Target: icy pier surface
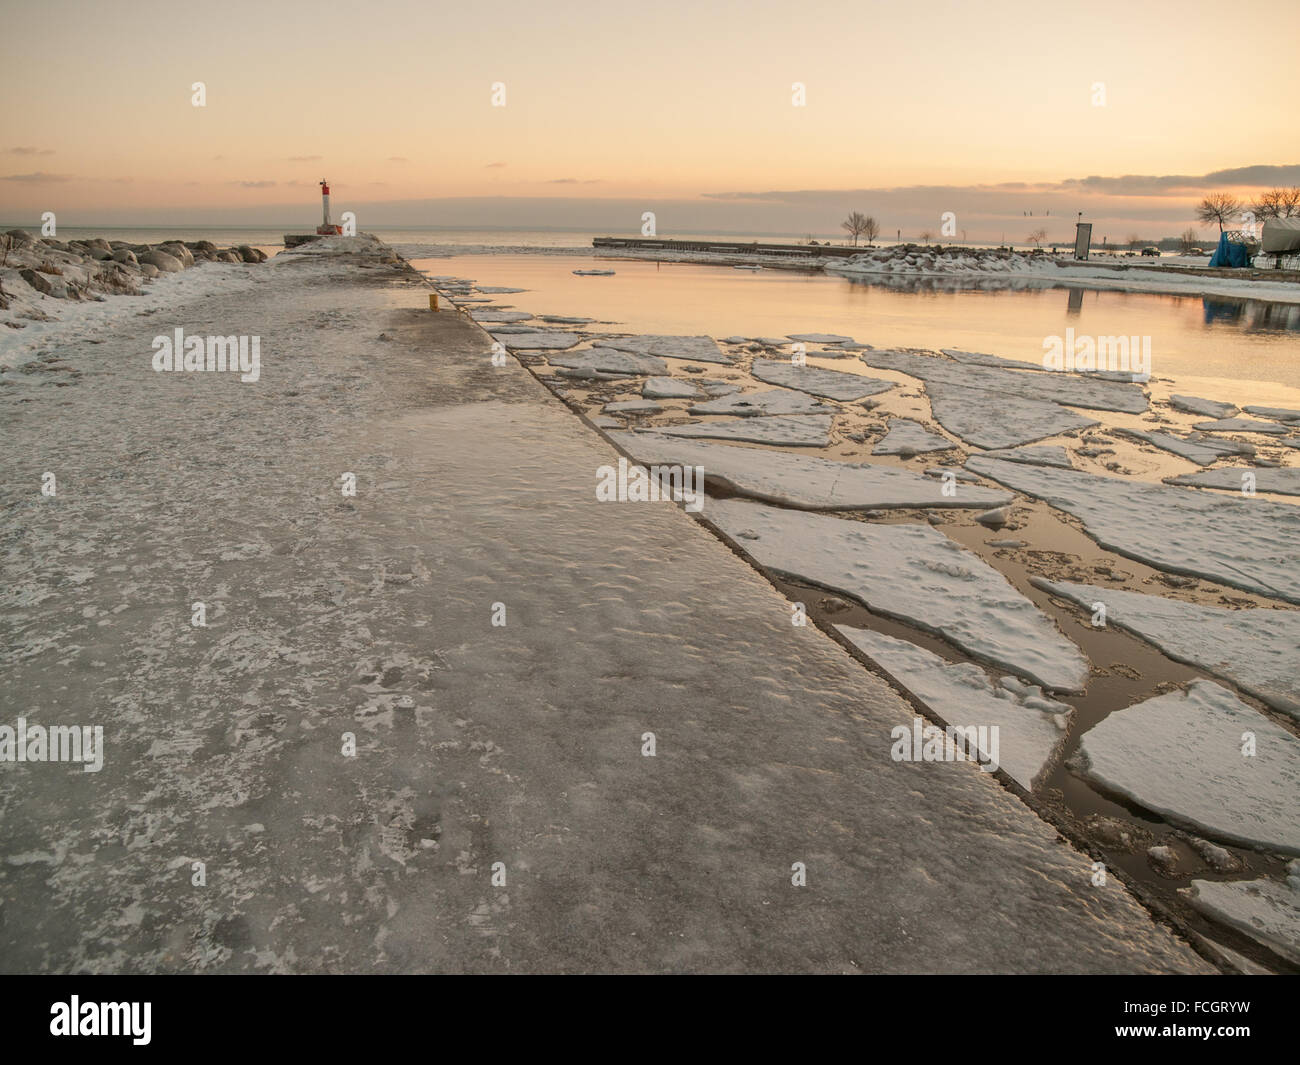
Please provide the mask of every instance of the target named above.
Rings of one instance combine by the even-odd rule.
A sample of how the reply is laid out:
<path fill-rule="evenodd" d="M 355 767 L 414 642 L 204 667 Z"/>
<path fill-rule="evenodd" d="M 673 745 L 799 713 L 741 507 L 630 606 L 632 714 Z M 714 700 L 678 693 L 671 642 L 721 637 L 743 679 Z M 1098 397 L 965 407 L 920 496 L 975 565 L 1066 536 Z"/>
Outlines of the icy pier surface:
<path fill-rule="evenodd" d="M 97 774 L 51 764 L 8 764 L 0 774 L 0 954 L 8 971 L 121 972 L 1206 971 L 1210 966 L 1146 913 L 1116 877 L 1093 887 L 1091 863 L 997 781 L 969 764 L 894 763 L 889 731 L 914 719 L 912 707 L 817 628 L 791 626 L 789 602 L 735 553 L 673 503 L 597 502 L 597 473 L 619 455 L 511 358 L 493 367 L 490 339 L 457 312 L 429 313 L 425 287 L 395 269 L 285 253 L 246 292 L 198 291 L 157 313 L 63 336 L 57 354 L 84 373 L 71 386 L 1 390 L 7 463 L 0 499 L 4 570 L 4 720 L 105 726 L 105 763 Z M 152 372 L 150 339 L 175 325 L 212 335 L 261 335 L 261 379 Z M 43 472 L 57 473 L 57 497 L 40 494 Z M 809 887 L 791 885 L 793 863 L 805 863 Z M 206 627 L 191 624 L 196 600 L 206 603 Z"/>

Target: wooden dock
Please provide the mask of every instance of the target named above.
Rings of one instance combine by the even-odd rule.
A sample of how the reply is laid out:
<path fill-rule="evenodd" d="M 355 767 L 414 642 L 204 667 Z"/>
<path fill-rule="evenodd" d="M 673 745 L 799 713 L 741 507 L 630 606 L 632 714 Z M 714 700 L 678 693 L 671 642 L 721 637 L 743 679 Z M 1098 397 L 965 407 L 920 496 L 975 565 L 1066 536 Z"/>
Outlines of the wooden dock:
<path fill-rule="evenodd" d="M 757 242 L 731 242 L 672 240 L 651 238 L 629 238 L 595 237 L 592 246 L 599 250 L 623 250 L 633 253 L 645 251 L 692 252 L 740 255 L 786 256 L 792 258 L 845 258 L 868 251 L 866 246 L 855 247 L 847 246 L 799 244 L 776 244 Z"/>

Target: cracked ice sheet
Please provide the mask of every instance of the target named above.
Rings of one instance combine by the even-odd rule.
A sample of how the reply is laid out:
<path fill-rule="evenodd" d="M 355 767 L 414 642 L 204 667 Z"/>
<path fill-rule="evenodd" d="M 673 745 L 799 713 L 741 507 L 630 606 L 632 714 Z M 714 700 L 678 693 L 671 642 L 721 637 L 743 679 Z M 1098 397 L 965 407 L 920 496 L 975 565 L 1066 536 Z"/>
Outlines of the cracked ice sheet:
<path fill-rule="evenodd" d="M 1101 546 L 1167 571 L 1201 577 L 1272 597 L 1300 604 L 1300 509 L 1285 503 L 1222 496 L 1181 487 L 1158 485 L 1051 468 L 1022 465 L 973 455 L 965 463 L 969 469 L 1016 490 L 1037 497 L 1081 520 L 1090 536 Z"/>
<path fill-rule="evenodd" d="M 1162 449 L 1201 465 L 1209 465 L 1225 456 L 1238 455 L 1252 455 L 1256 452 L 1250 445 L 1228 440 L 1219 440 L 1197 434 L 1187 438 L 1178 437 L 1167 433 L 1123 428 L 1117 428 L 1116 433 L 1132 438 L 1142 440 Z"/>
<path fill-rule="evenodd" d="M 842 518 L 786 511 L 761 504 L 734 500 L 710 500 L 708 517 L 760 565 L 784 576 L 835 590 L 862 602 L 874 612 L 903 621 L 940 636 L 975 657 L 1010 670 L 1052 690 L 1081 691 L 1090 670 L 1086 657 L 1027 599 L 1020 595 L 1001 574 L 927 524 L 871 524 Z"/>
<path fill-rule="evenodd" d="M 955 443 L 938 434 L 931 432 L 917 422 L 907 419 L 894 418 L 889 420 L 889 428 L 887 434 L 873 447 L 872 454 L 879 455 L 887 454 L 909 456 L 923 453 L 947 450 L 957 447 Z"/>
<path fill-rule="evenodd" d="M 1092 611 L 1096 602 L 1105 604 L 1107 621 L 1144 639 L 1173 660 L 1195 666 L 1227 680 L 1276 709 L 1300 720 L 1300 672 L 1297 668 L 1300 644 L 1300 610 L 1232 609 L 1198 604 L 1112 588 L 1032 578 L 1034 585 Z"/>
<path fill-rule="evenodd" d="M 640 374 L 663 375 L 667 373 L 667 364 L 661 359 L 651 356 L 624 352 L 606 348 L 594 348 L 568 355 L 551 355 L 547 357 L 551 365 L 577 370 L 630 374 Z"/>
<path fill-rule="evenodd" d="M 1137 384 L 1112 380 L 1109 375 L 1055 372 L 1033 369 L 1017 370 L 960 363 L 946 358 L 895 351 L 870 351 L 859 356 L 867 365 L 904 373 L 924 381 L 1018 396 L 1028 400 L 1044 401 L 1071 406 L 1136 414 L 1145 412 L 1148 405 L 1146 395 Z"/>
<path fill-rule="evenodd" d="M 884 392 L 896 387 L 896 382 L 812 366 L 796 366 L 787 361 L 758 359 L 751 366 L 751 376 L 768 383 L 799 390 L 813 395 L 848 402 Z"/>
<path fill-rule="evenodd" d="M 1011 502 L 1011 494 L 983 488 L 960 488 L 955 496 L 945 496 L 941 483 L 899 468 L 866 464 L 847 464 L 829 460 L 749 448 L 699 444 L 665 436 L 662 431 L 609 434 L 614 441 L 643 465 L 668 464 L 702 466 L 707 479 L 716 479 L 739 494 L 796 508 L 835 510 L 856 510 L 922 507 L 954 507 L 993 508 Z"/>
<path fill-rule="evenodd" d="M 1256 405 L 1248 405 L 1243 408 L 1247 413 L 1284 422 L 1300 422 L 1300 410 Z"/>
<path fill-rule="evenodd" d="M 529 350 L 561 350 L 573 347 L 585 338 L 576 333 L 557 331 L 500 334 L 492 333 L 493 337 L 510 348 Z"/>
<path fill-rule="evenodd" d="M 656 431 L 667 436 L 684 438 L 717 439 L 786 446 L 827 447 L 830 443 L 831 416 L 813 416 L 785 417 L 778 416 L 745 418 L 738 421 L 690 423 L 676 426 L 657 427 Z"/>
<path fill-rule="evenodd" d="M 1296 496 L 1300 495 L 1300 468 L 1238 467 L 1227 467 L 1218 469 L 1165 478 L 1165 484 L 1181 485 L 1241 491 L 1244 483 L 1243 474 L 1251 474 L 1254 478 L 1254 487 L 1256 491 Z"/>
<path fill-rule="evenodd" d="M 1111 714 L 1083 735 L 1070 765 L 1110 792 L 1125 797 L 1173 823 L 1225 841 L 1300 855 L 1300 741 L 1216 683 L 1198 678 L 1186 690 L 1164 694 Z M 1256 754 L 1251 758 L 1242 754 L 1243 733 L 1248 731 L 1255 735 Z"/>
<path fill-rule="evenodd" d="M 832 344 L 849 343 L 854 342 L 854 338 L 837 334 L 817 333 L 811 333 L 791 334 L 787 335 L 790 340 L 799 342 Z"/>
<path fill-rule="evenodd" d="M 1293 963 L 1300 964 L 1300 861 L 1292 860 L 1287 867 L 1287 879 L 1280 881 L 1264 878 L 1251 881 L 1226 882 L 1195 880 L 1181 892 L 1195 909 L 1221 923 L 1242 932 Z"/>
<path fill-rule="evenodd" d="M 1065 740 L 1072 708 L 1043 696 L 1041 689 L 1004 676 L 995 687 L 982 668 L 971 663 L 951 664 L 931 652 L 904 640 L 866 630 L 836 625 L 837 630 L 946 725 L 998 727 L 997 764 L 1028 791 L 1055 760 Z"/>
<path fill-rule="evenodd" d="M 644 335 L 621 338 L 601 339 L 596 342 L 597 346 L 638 354 L 730 365 L 734 360 L 723 352 L 712 338 L 707 336 Z"/>
<path fill-rule="evenodd" d="M 717 398 L 688 408 L 688 413 L 695 415 L 733 415 L 743 417 L 787 415 L 811 415 L 835 413 L 839 408 L 821 402 L 801 392 L 787 389 L 775 388 Z"/>
<path fill-rule="evenodd" d="M 989 456 L 1026 464 L 1052 466 L 1068 469 L 1074 468 L 1067 452 L 1063 446 L 1055 445 L 1044 445 L 1018 448 L 993 452 L 989 452 Z"/>
<path fill-rule="evenodd" d="M 1011 359 L 990 354 L 970 352 L 956 349 L 940 349 L 942 353 L 961 363 L 1013 369 L 1052 372 L 1086 373 L 1092 378 L 1129 383 L 1133 381 L 1134 375 L 1130 372 L 1101 370 L 1095 371 L 1050 371 L 1044 366 L 1030 362 Z"/>

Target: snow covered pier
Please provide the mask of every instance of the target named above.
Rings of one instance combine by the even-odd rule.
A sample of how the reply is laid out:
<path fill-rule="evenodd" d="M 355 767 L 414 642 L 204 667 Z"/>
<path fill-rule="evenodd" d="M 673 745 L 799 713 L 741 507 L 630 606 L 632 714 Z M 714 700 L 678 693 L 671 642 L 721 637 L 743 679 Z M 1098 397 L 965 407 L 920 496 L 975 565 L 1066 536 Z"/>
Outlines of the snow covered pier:
<path fill-rule="evenodd" d="M 77 375 L 58 388 L 43 374 L 0 391 L 11 463 L 0 493 L 5 559 L 5 719 L 104 726 L 104 767 L 91 775 L 52 765 L 6 765 L 0 775 L 0 956 L 7 971 L 421 971 L 1204 972 L 1212 967 L 1150 916 L 1115 876 L 1098 885 L 1092 858 L 1065 842 L 995 778 L 968 763 L 893 761 L 891 732 L 914 726 L 914 709 L 818 628 L 792 626 L 788 600 L 674 503 L 598 503 L 596 472 L 619 454 L 460 313 L 428 313 L 421 278 L 383 256 L 331 255 L 328 238 L 200 291 L 160 280 L 146 309 L 88 326 L 72 315 L 46 342 Z M 149 340 L 178 323 L 197 333 L 261 336 L 261 377 L 249 385 L 218 374 L 155 374 Z"/>

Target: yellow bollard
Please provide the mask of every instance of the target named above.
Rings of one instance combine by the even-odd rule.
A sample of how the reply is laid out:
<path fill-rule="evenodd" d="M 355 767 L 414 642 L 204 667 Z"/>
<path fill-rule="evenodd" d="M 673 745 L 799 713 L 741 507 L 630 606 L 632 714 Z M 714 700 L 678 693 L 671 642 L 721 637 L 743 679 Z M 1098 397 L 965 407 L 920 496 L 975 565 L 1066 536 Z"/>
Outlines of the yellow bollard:
<path fill-rule="evenodd" d="M 437 293 L 429 293 L 429 307 L 430 311 L 437 311 L 439 310 Z"/>

